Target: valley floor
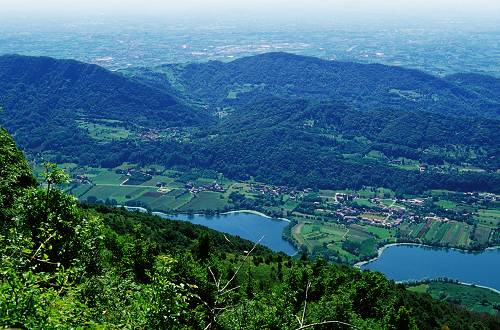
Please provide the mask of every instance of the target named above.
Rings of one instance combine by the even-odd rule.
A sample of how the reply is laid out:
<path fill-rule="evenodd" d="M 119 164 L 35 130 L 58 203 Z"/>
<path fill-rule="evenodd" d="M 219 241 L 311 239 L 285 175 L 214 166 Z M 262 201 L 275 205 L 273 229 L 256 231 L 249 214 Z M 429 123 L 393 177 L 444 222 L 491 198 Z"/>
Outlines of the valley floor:
<path fill-rule="evenodd" d="M 291 222 L 284 234 L 286 238 L 311 255 L 320 255 L 330 260 L 353 264 L 376 257 L 379 249 L 389 244 L 407 242 L 471 250 L 478 250 L 500 244 L 500 207 L 499 196 L 485 193 L 462 193 L 447 191 L 431 191 L 421 196 L 398 196 L 390 189 L 367 187 L 359 191 L 347 190 L 311 190 L 269 185 L 253 181 L 237 181 L 228 179 L 221 174 L 213 171 L 184 171 L 156 166 L 141 168 L 133 164 L 125 164 L 113 169 L 82 167 L 72 164 L 62 164 L 71 175 L 72 181 L 66 190 L 84 202 L 142 207 L 151 211 L 167 213 L 203 213 L 208 214 L 234 212 L 245 210 L 269 217 L 286 219 Z"/>

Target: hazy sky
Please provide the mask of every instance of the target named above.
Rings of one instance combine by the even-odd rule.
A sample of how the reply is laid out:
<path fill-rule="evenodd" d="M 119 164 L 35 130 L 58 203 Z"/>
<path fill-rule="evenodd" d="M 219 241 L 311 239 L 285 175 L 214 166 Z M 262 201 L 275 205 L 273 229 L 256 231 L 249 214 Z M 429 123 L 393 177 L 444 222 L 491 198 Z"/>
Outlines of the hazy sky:
<path fill-rule="evenodd" d="M 292 20 L 305 19 L 312 19 L 347 18 L 351 15 L 361 17 L 379 16 L 399 18 L 406 17 L 426 17 L 441 18 L 459 17 L 476 19 L 482 17 L 487 17 L 500 20 L 500 0 L 173 0 L 20 0 L 0 0 L 0 16 L 22 15 L 28 17 L 46 16 L 61 17 L 76 17 L 84 15 L 117 16 L 165 16 L 189 19 L 191 17 L 210 16 L 240 18 L 275 18 Z"/>

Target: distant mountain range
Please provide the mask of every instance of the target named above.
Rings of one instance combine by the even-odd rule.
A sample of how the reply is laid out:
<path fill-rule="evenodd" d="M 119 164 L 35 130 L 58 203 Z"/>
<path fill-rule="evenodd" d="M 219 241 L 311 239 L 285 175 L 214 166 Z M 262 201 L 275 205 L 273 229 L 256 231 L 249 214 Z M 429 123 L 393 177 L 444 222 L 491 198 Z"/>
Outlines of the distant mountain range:
<path fill-rule="evenodd" d="M 443 79 L 415 70 L 377 64 L 365 64 L 331 61 L 285 53 L 269 53 L 240 59 L 227 63 L 213 61 L 208 63 L 181 65 L 168 65 L 153 69 L 158 72 L 168 73 L 166 76 L 173 87 L 186 94 L 213 107 L 218 106 L 247 104 L 266 96 L 294 99 L 332 100 L 348 104 L 352 107 L 363 110 L 392 108 L 406 110 L 422 110 L 440 114 L 455 115 L 480 116 L 499 119 L 500 113 L 500 99 L 498 94 L 500 89 L 500 79 L 487 76 L 464 74 L 450 76 Z"/>
<path fill-rule="evenodd" d="M 419 71 L 381 65 L 336 62 L 282 53 L 270 53 L 223 63 L 172 64 L 153 68 L 134 68 L 115 73 L 96 66 L 72 61 L 10 55 L 0 57 L 0 105 L 4 110 L 0 115 L 0 123 L 12 133 L 19 144 L 31 153 L 41 153 L 53 160 L 114 167 L 124 161 L 146 164 L 157 163 L 216 169 L 234 178 L 254 177 L 270 183 L 325 188 L 375 185 L 414 192 L 434 188 L 499 191 L 500 184 L 498 155 L 500 119 L 500 79 L 472 74 L 460 74 L 439 78 Z"/>

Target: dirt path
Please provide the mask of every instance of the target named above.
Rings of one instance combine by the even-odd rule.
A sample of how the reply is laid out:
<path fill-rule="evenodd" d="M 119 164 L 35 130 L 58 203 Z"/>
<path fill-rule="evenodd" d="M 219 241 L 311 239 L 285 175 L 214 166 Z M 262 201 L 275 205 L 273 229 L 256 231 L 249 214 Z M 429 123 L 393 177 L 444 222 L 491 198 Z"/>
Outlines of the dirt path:
<path fill-rule="evenodd" d="M 301 234 L 302 229 L 304 225 L 304 223 L 298 223 L 293 229 L 293 235 L 297 241 L 301 244 L 305 244 L 305 240 L 303 238 Z"/>
<path fill-rule="evenodd" d="M 128 187 L 145 188 L 157 188 L 159 187 L 153 186 L 136 185 L 132 185 L 114 184 L 95 184 L 95 186 L 103 186 L 120 187 Z"/>
<path fill-rule="evenodd" d="M 343 234 L 342 240 L 345 240 L 347 236 L 350 231 L 350 228 L 348 228 L 348 229 L 344 235 Z"/>

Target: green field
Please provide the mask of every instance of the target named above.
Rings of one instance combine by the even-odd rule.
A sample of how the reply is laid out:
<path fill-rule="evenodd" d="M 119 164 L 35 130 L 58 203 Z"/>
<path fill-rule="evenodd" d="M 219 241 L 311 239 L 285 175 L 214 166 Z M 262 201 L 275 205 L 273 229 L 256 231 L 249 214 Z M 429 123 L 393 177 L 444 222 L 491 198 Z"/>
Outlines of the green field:
<path fill-rule="evenodd" d="M 330 223 L 318 222 L 313 222 L 309 223 L 303 223 L 295 227 L 292 232 L 296 240 L 301 244 L 306 246 L 311 253 L 322 251 L 326 249 L 339 255 L 346 261 L 353 262 L 359 260 L 359 256 L 373 255 L 376 252 L 377 242 L 376 234 L 389 238 L 391 234 L 390 230 L 386 230 L 372 226 L 352 225 L 348 226 Z M 345 242 L 358 249 L 358 255 L 353 254 L 351 250 L 347 250 L 344 246 Z"/>
<path fill-rule="evenodd" d="M 500 311 L 494 307 L 500 308 L 500 294 L 488 289 L 452 283 L 432 282 L 431 283 L 414 286 L 407 288 L 411 291 L 430 294 L 433 298 L 450 302 L 462 306 L 467 309 L 475 312 L 486 313 L 497 315 Z"/>
<path fill-rule="evenodd" d="M 455 202 L 443 199 L 433 203 L 436 205 L 442 208 L 447 209 L 454 209 L 458 206 L 457 205 Z"/>
<path fill-rule="evenodd" d="M 379 238 L 384 239 L 394 238 L 397 231 L 396 229 L 390 229 L 382 227 L 378 227 L 369 225 L 362 225 L 363 230 L 370 233 L 374 234 L 375 236 Z"/>
<path fill-rule="evenodd" d="M 468 247 L 470 243 L 469 236 L 472 229 L 472 226 L 462 222 L 452 221 L 444 222 L 442 221 L 430 220 L 429 224 L 423 223 L 402 223 L 399 228 L 403 237 L 407 237 L 414 240 L 420 239 L 422 243 L 429 244 L 436 244 L 448 246 L 452 246 L 464 248 Z"/>
<path fill-rule="evenodd" d="M 68 188 L 67 192 L 78 198 L 83 195 L 91 189 L 92 189 L 93 186 L 89 185 L 73 185 Z"/>
<path fill-rule="evenodd" d="M 91 138 L 99 141 L 106 142 L 127 139 L 131 138 L 134 134 L 132 132 L 122 127 L 114 126 L 109 126 L 104 123 L 101 124 L 82 121 L 78 121 L 78 127 L 85 131 Z M 116 123 L 113 124 L 116 125 Z"/>
<path fill-rule="evenodd" d="M 312 250 L 315 245 L 320 245 L 324 243 L 331 244 L 329 243 L 341 242 L 344 238 L 345 234 L 348 232 L 348 228 L 342 225 L 328 224 L 305 223 L 301 228 L 300 234 L 300 240 L 304 242 L 308 248 Z"/>
<path fill-rule="evenodd" d="M 127 178 L 126 176 L 122 174 L 118 174 L 112 171 L 105 170 L 92 177 L 91 178 L 93 183 L 99 185 L 107 185 L 105 184 L 119 185 L 123 183 Z"/>
<path fill-rule="evenodd" d="M 369 207 L 374 207 L 375 205 L 369 200 L 371 199 L 364 198 L 361 198 L 354 200 L 354 203 L 360 206 Z"/>
<path fill-rule="evenodd" d="M 489 241 L 490 236 L 491 232 L 491 228 L 487 226 L 481 225 L 477 225 L 476 229 L 474 232 L 474 236 L 477 241 L 482 245 L 486 245 Z"/>
<path fill-rule="evenodd" d="M 184 211 L 184 212 L 188 211 L 197 212 L 205 210 L 222 210 L 226 207 L 228 202 L 224 195 L 219 193 L 213 192 L 201 192 L 195 196 L 186 204 L 179 208 L 179 211 Z"/>
<path fill-rule="evenodd" d="M 167 194 L 161 197 L 149 202 L 148 205 L 153 211 L 163 211 L 167 212 L 172 210 L 176 210 L 186 204 L 191 200 L 192 196 L 190 193 L 183 192 L 183 193 L 176 196 Z"/>
<path fill-rule="evenodd" d="M 174 182 L 175 182 L 175 178 L 169 176 L 163 175 L 156 175 L 158 176 L 153 176 L 152 179 L 148 180 L 141 184 L 141 185 L 146 186 L 156 186 L 157 183 L 165 183 L 169 186 L 172 187 Z M 180 184 L 175 185 L 180 187 Z"/>
<path fill-rule="evenodd" d="M 120 204 L 132 199 L 142 196 L 143 193 L 149 191 L 154 191 L 154 189 L 148 188 L 142 188 L 127 186 L 106 186 L 95 186 L 86 193 L 79 198 L 85 200 L 89 200 L 89 197 L 95 197 L 97 200 L 104 201 L 108 199 L 112 200 L 113 199 Z"/>
<path fill-rule="evenodd" d="M 479 209 L 477 214 L 474 218 L 481 224 L 493 228 L 500 228 L 500 210 L 498 209 Z"/>

